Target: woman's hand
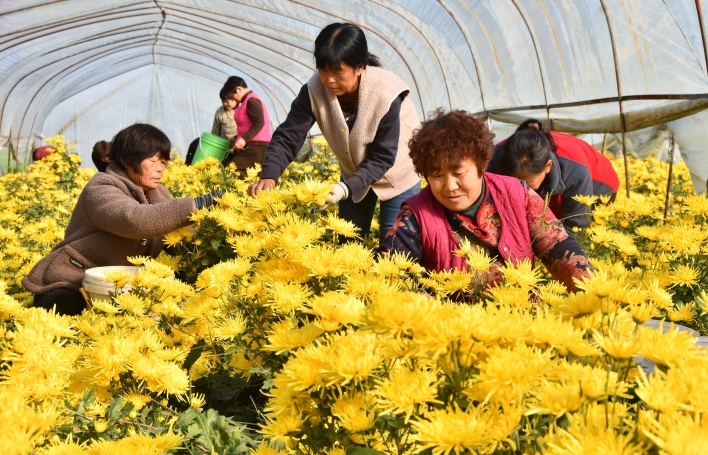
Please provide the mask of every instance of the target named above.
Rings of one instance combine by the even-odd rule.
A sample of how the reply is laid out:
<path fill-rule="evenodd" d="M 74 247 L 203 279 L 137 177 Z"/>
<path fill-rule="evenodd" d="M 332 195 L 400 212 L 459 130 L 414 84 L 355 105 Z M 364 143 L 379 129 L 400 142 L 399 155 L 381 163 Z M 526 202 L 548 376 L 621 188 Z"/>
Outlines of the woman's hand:
<path fill-rule="evenodd" d="M 275 180 L 271 179 L 262 179 L 257 182 L 249 186 L 247 191 L 249 196 L 255 196 L 259 191 L 263 191 L 270 190 L 275 188 L 276 184 Z"/>
<path fill-rule="evenodd" d="M 235 146 L 234 146 L 236 150 L 240 150 L 246 147 L 246 141 L 242 138 L 238 138 L 235 143 Z"/>

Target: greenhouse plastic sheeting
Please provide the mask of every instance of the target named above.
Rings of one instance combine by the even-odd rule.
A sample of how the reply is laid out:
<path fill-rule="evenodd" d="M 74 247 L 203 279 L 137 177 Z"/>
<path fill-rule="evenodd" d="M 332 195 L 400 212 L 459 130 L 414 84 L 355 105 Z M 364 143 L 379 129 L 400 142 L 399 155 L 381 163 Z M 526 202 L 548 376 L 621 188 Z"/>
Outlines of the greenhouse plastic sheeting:
<path fill-rule="evenodd" d="M 409 86 L 421 120 L 437 107 L 465 109 L 490 119 L 490 124 L 517 123 L 530 116 L 542 119 L 547 127 L 562 131 L 585 133 L 630 131 L 677 120 L 708 107 L 708 83 L 701 0 L 485 0 L 481 1 L 429 0 L 362 1 L 208 0 L 182 1 L 0 0 L 0 148 L 10 148 L 21 162 L 44 138 L 60 133 L 75 144 L 88 166 L 92 143 L 111 137 L 124 126 L 139 121 L 152 123 L 165 130 L 182 156 L 191 140 L 211 128 L 214 111 L 221 104 L 217 93 L 228 75 L 241 75 L 252 89 L 261 95 L 271 114 L 273 129 L 283 120 L 299 88 L 314 74 L 313 41 L 322 27 L 332 22 L 348 21 L 360 25 L 366 33 L 371 51 L 379 57 L 384 67 L 400 75 Z"/>

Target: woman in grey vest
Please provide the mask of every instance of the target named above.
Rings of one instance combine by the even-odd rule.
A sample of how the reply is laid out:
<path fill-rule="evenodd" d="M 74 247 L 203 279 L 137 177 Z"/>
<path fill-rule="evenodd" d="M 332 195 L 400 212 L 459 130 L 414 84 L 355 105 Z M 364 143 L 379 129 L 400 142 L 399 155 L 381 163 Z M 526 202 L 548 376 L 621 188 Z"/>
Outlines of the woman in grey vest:
<path fill-rule="evenodd" d="M 262 168 L 261 180 L 249 187 L 249 195 L 274 188 L 280 175 L 294 159 L 315 121 L 337 158 L 340 167 L 341 181 L 334 185 L 324 207 L 339 203 L 339 217 L 353 222 L 359 229 L 363 238 L 369 233 L 377 201 L 381 200 L 380 220 L 380 240 L 384 237 L 394 223 L 402 202 L 420 191 L 420 177 L 416 172 L 408 152 L 408 143 L 414 130 L 420 126 L 419 117 L 409 96 L 409 88 L 399 77 L 381 68 L 378 59 L 369 52 L 365 36 L 361 28 L 349 23 L 333 23 L 324 28 L 316 38 L 314 54 L 317 72 L 301 89 L 286 119 L 276 130 L 266 152 Z"/>

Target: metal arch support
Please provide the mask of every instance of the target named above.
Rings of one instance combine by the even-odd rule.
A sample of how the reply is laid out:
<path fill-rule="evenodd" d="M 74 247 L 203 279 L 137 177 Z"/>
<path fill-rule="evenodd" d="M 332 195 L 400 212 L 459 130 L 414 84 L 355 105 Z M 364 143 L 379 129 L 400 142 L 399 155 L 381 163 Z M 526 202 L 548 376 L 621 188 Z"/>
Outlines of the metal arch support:
<path fill-rule="evenodd" d="M 550 108 L 548 101 L 546 87 L 546 79 L 540 59 L 539 47 L 535 36 L 527 18 L 518 3 L 518 0 L 511 0 L 519 13 L 524 23 L 531 38 L 535 53 L 537 58 L 537 62 L 542 82 L 543 95 L 547 113 L 547 117 L 549 124 L 549 129 L 553 130 L 553 124 L 550 115 Z"/>
<path fill-rule="evenodd" d="M 443 79 L 445 88 L 447 95 L 449 105 L 452 107 L 452 99 L 450 93 L 447 75 L 441 62 L 440 63 L 440 58 L 434 47 L 433 47 L 425 34 L 420 33 L 420 37 L 421 35 L 432 51 L 432 53 L 437 61 L 439 69 Z M 384 3 L 376 3 L 381 7 L 386 8 L 390 11 L 399 16 L 407 22 L 413 27 L 420 32 L 406 16 L 396 11 L 389 7 Z M 424 111 L 422 115 L 425 115 Z"/>
<path fill-rule="evenodd" d="M 467 42 L 469 51 L 475 67 L 475 71 L 478 83 L 480 93 L 480 97 L 484 114 L 488 119 L 485 97 L 478 61 L 475 53 L 471 45 L 471 41 L 467 35 L 463 27 L 461 27 L 458 19 L 445 3 L 444 0 L 437 0 L 442 7 L 450 16 L 455 23 Z M 490 125 L 490 131 L 491 129 L 491 123 Z"/>
<path fill-rule="evenodd" d="M 708 76 L 708 49 L 706 41 L 705 25 L 703 21 L 702 9 L 701 0 L 695 0 L 696 9 L 698 18 L 701 36 L 704 54 L 704 62 L 706 70 Z"/>
<path fill-rule="evenodd" d="M 622 94 L 620 73 L 619 72 L 619 65 L 615 40 L 613 29 L 610 20 L 605 0 L 599 0 L 603 10 L 606 19 L 611 43 L 616 79 L 618 97 L 617 98 L 619 108 L 622 142 L 622 149 L 625 171 L 625 184 L 627 197 L 630 198 L 630 192 L 629 177 L 627 152 L 625 143 L 626 127 L 626 120 L 624 115 Z"/>

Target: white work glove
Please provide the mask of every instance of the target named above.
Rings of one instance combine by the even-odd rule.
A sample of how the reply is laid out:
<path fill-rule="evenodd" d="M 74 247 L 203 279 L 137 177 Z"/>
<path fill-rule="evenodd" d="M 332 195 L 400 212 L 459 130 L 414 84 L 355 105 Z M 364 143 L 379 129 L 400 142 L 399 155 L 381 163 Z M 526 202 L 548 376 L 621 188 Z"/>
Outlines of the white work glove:
<path fill-rule="evenodd" d="M 342 182 L 338 182 L 333 185 L 329 196 L 326 200 L 324 205 L 319 209 L 321 211 L 326 209 L 330 206 L 337 203 L 341 200 L 349 197 L 349 191 L 347 186 Z"/>

